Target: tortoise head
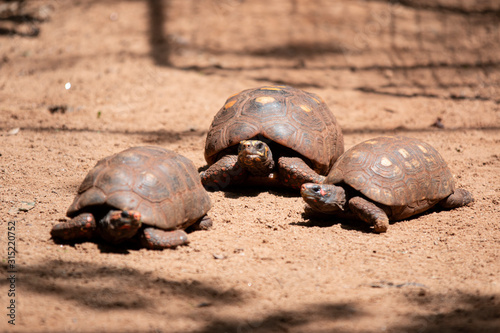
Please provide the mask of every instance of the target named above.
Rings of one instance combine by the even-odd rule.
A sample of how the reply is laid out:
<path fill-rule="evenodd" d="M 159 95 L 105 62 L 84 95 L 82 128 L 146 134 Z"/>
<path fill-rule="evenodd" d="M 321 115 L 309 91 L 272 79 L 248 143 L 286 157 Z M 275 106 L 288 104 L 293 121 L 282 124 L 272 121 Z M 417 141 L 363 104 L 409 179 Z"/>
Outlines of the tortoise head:
<path fill-rule="evenodd" d="M 252 174 L 256 176 L 265 176 L 269 174 L 274 167 L 274 162 L 273 157 L 271 151 L 269 147 L 265 142 L 258 140 L 244 140 L 240 142 L 238 149 L 238 161 L 242 167 L 248 170 Z"/>
<path fill-rule="evenodd" d="M 98 230 L 101 237 L 105 240 L 115 244 L 122 242 L 134 236 L 142 225 L 140 212 L 131 210 L 112 210 L 98 222 Z"/>
<path fill-rule="evenodd" d="M 346 204 L 346 194 L 344 189 L 339 186 L 328 184 L 322 184 L 306 183 L 301 186 L 301 195 L 305 202 L 314 210 L 323 213 L 331 214 L 344 209 Z"/>

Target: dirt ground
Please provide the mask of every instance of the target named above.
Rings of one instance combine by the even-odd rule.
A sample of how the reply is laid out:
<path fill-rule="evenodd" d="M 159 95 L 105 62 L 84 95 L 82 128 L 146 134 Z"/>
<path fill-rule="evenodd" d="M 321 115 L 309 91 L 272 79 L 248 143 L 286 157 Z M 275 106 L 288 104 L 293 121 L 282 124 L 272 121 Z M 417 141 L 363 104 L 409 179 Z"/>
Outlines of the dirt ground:
<path fill-rule="evenodd" d="M 0 250 L 2 270 L 0 282 L 0 332 L 479 332 L 498 332 L 500 325 L 500 4 L 497 0 L 331 1 L 281 0 L 273 1 L 215 0 L 197 1 L 39 0 L 11 10 L 12 2 L 0 1 L 0 69 Z M 432 211 L 412 219 L 392 224 L 386 234 L 375 234 L 360 222 L 338 219 L 310 220 L 303 215 L 304 202 L 297 193 L 262 187 L 211 193 L 213 230 L 189 233 L 190 244 L 173 250 L 158 251 L 117 248 L 89 242 L 72 246 L 55 244 L 48 233 L 54 224 L 65 219 L 65 213 L 84 177 L 99 159 L 135 145 L 158 145 L 184 154 L 199 168 L 204 166 L 203 149 L 208 126 L 228 96 L 247 88 L 276 83 L 291 85 L 319 94 L 332 109 L 343 129 L 346 149 L 365 139 L 385 134 L 416 136 L 434 146 L 449 164 L 459 186 L 470 191 L 476 199 L 472 205 L 449 211 Z M 10 242 L 15 242 L 16 254 L 11 255 Z M 15 310 L 8 309 L 14 299 Z"/>

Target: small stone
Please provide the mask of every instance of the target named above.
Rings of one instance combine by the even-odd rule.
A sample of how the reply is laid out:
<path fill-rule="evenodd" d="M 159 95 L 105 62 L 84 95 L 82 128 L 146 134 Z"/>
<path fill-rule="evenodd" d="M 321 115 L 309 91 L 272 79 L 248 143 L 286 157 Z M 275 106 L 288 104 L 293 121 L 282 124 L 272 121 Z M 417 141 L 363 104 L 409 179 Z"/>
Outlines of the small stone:
<path fill-rule="evenodd" d="M 197 305 L 198 308 L 211 306 L 213 304 L 209 302 L 202 302 Z"/>
<path fill-rule="evenodd" d="M 213 254 L 214 259 L 221 260 L 226 259 L 226 256 L 221 254 Z"/>
<path fill-rule="evenodd" d="M 12 129 L 6 134 L 11 135 L 15 135 L 19 133 L 20 132 L 20 128 L 18 127 L 13 129 Z"/>
<path fill-rule="evenodd" d="M 19 211 L 26 212 L 34 208 L 36 203 L 35 202 L 31 202 L 21 201 L 21 205 L 18 208 Z"/>

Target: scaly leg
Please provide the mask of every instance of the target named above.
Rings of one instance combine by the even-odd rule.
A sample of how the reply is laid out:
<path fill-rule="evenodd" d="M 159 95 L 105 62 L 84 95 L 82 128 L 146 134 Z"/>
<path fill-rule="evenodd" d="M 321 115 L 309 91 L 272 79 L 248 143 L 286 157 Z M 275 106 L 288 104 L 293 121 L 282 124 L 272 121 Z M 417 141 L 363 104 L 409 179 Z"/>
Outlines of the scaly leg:
<path fill-rule="evenodd" d="M 369 224 L 374 226 L 374 231 L 378 233 L 386 232 L 388 228 L 389 224 L 389 220 L 387 215 L 385 211 L 371 202 L 361 197 L 354 197 L 349 200 L 349 207 L 353 213 L 354 213 L 362 220 Z"/>
<path fill-rule="evenodd" d="M 222 189 L 232 184 L 240 183 L 247 177 L 247 172 L 237 163 L 238 159 L 238 155 L 226 155 L 212 165 L 206 170 L 200 173 L 201 181 L 205 188 L 213 191 Z"/>
<path fill-rule="evenodd" d="M 66 241 L 81 240 L 86 240 L 90 239 L 95 235 L 96 227 L 96 223 L 93 215 L 89 213 L 83 213 L 66 222 L 55 224 L 50 232 L 53 239 L 58 240 Z"/>
<path fill-rule="evenodd" d="M 297 157 L 280 157 L 278 161 L 279 171 L 280 180 L 283 185 L 294 188 L 299 189 L 303 183 L 322 183 L 325 177 L 317 173 L 304 162 L 301 158 Z"/>
<path fill-rule="evenodd" d="M 210 217 L 207 216 L 209 215 L 205 215 L 192 225 L 188 227 L 188 233 L 189 231 L 202 230 L 207 230 L 211 228 L 213 224 L 213 223 Z"/>

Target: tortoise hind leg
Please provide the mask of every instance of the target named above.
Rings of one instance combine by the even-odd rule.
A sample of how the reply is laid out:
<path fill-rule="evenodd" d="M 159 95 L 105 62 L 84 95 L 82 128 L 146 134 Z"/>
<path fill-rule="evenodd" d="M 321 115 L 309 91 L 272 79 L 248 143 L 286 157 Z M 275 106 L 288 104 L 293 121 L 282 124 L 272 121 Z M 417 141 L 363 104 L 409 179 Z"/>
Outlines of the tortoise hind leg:
<path fill-rule="evenodd" d="M 455 192 L 446 198 L 439 202 L 440 206 L 446 209 L 451 209 L 456 208 L 467 205 L 468 204 L 474 201 L 474 200 L 471 193 L 467 190 L 458 188 L 459 189 L 455 189 Z"/>
<path fill-rule="evenodd" d="M 188 242 L 187 234 L 182 230 L 178 230 L 168 231 L 150 227 L 142 229 L 144 230 L 140 235 L 140 242 L 142 246 L 151 249 L 158 249 L 173 248 L 182 245 L 187 244 Z"/>
<path fill-rule="evenodd" d="M 361 197 L 354 197 L 349 200 L 349 207 L 353 213 L 354 213 L 362 220 L 369 224 L 374 226 L 374 231 L 378 233 L 382 233 L 387 231 L 389 224 L 389 219 L 385 211 L 373 203 Z"/>
<path fill-rule="evenodd" d="M 50 233 L 54 240 L 65 241 L 90 240 L 95 234 L 96 230 L 96 222 L 93 215 L 89 213 L 83 213 L 66 222 L 60 223 L 54 225 Z"/>
<path fill-rule="evenodd" d="M 206 170 L 200 173 L 201 181 L 204 187 L 208 190 L 220 190 L 232 184 L 238 183 L 243 181 L 247 173 L 239 164 L 237 155 L 226 155 L 212 165 Z"/>
<path fill-rule="evenodd" d="M 322 183 L 325 177 L 317 173 L 310 167 L 299 157 L 280 157 L 278 161 L 279 171 L 279 175 L 281 183 L 286 186 L 299 189 L 303 183 Z"/>
<path fill-rule="evenodd" d="M 187 232 L 198 230 L 207 230 L 211 228 L 213 224 L 213 223 L 210 217 L 207 216 L 209 215 L 205 215 L 197 221 L 186 229 Z"/>

